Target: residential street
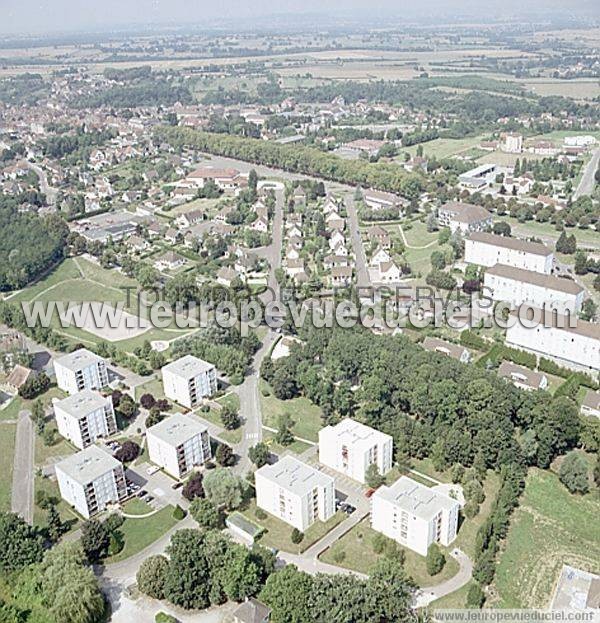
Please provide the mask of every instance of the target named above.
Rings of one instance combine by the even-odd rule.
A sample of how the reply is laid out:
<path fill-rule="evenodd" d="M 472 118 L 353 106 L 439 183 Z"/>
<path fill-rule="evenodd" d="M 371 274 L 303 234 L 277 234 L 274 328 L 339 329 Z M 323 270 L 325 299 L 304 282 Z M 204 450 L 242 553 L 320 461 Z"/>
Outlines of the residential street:
<path fill-rule="evenodd" d="M 355 253 L 357 284 L 359 288 L 369 288 L 371 285 L 370 276 L 368 271 L 366 258 L 360 232 L 359 226 L 358 215 L 354 199 L 352 194 L 348 194 L 345 198 L 349 221 L 352 244 Z"/>
<path fill-rule="evenodd" d="M 16 433 L 12 487 L 11 510 L 19 515 L 26 521 L 31 524 L 33 520 L 34 480 L 34 461 L 35 441 L 34 426 L 29 411 L 19 411 Z"/>
<path fill-rule="evenodd" d="M 573 195 L 574 200 L 575 200 L 584 195 L 590 195 L 594 189 L 595 181 L 595 174 L 598 168 L 598 165 L 600 161 L 600 147 L 594 151 L 594 152 L 586 167 L 579 184 Z"/>

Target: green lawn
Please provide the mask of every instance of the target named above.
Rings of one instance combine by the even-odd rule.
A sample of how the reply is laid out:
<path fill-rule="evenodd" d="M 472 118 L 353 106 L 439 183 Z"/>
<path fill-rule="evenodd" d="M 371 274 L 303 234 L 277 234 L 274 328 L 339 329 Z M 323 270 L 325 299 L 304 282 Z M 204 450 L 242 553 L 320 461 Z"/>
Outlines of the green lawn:
<path fill-rule="evenodd" d="M 322 413 L 320 408 L 306 398 L 302 397 L 295 398 L 291 400 L 283 401 L 276 398 L 271 394 L 264 396 L 261 391 L 268 386 L 261 380 L 261 390 L 260 396 L 263 420 L 263 425 L 276 429 L 278 425 L 279 416 L 286 413 L 290 415 L 293 422 L 292 431 L 295 436 L 315 442 L 318 440 L 318 432 L 323 426 L 321 418 Z"/>
<path fill-rule="evenodd" d="M 118 562 L 138 553 L 160 538 L 168 531 L 177 524 L 177 520 L 173 518 L 173 506 L 167 506 L 150 517 L 137 519 L 126 518 L 120 529 L 124 537 L 125 543 L 123 550 L 118 554 L 107 559 L 106 563 Z"/>
<path fill-rule="evenodd" d="M 596 490 L 583 496 L 571 495 L 552 472 L 533 468 L 529 472 L 519 508 L 515 510 L 508 535 L 498 563 L 495 584 L 499 597 L 496 605 L 505 608 L 543 608 L 548 606 L 562 565 L 567 564 L 600 574 L 600 499 Z"/>
<path fill-rule="evenodd" d="M 264 534 L 259 538 L 258 542 L 262 545 L 275 548 L 292 553 L 301 553 L 325 536 L 330 531 L 347 517 L 344 513 L 338 512 L 326 522 L 317 521 L 307 529 L 304 534 L 304 538 L 299 545 L 292 543 L 291 538 L 293 528 L 288 524 L 267 513 L 266 519 L 259 519 L 256 515 L 257 508 L 254 499 L 248 507 L 241 513 L 252 521 L 265 529 Z"/>
<path fill-rule="evenodd" d="M 34 481 L 34 487 L 35 491 L 44 491 L 60 500 L 56 507 L 63 522 L 67 522 L 71 531 L 79 525 L 80 516 L 64 501 L 60 499 L 60 493 L 58 485 L 56 481 L 36 474 Z M 47 522 L 47 511 L 40 508 L 35 504 L 34 509 L 33 523 L 37 526 L 45 526 Z"/>
<path fill-rule="evenodd" d="M 302 441 L 296 440 L 288 446 L 283 446 L 275 442 L 274 439 L 275 434 L 270 431 L 263 429 L 263 439 L 268 445 L 271 452 L 280 455 L 287 451 L 297 454 L 301 454 L 310 448 L 310 445 Z"/>
<path fill-rule="evenodd" d="M 498 218 L 498 221 L 505 221 L 510 224 L 514 235 L 547 237 L 557 241 L 561 232 L 556 230 L 555 226 L 550 223 L 539 223 L 535 221 L 528 221 L 521 223 L 515 218 L 504 216 Z M 566 233 L 569 235 L 574 234 L 577 240 L 579 246 L 589 246 L 597 249 L 600 248 L 600 234 L 590 229 L 566 228 Z"/>
<path fill-rule="evenodd" d="M 227 430 L 223 428 L 223 423 L 222 423 L 219 411 L 211 408 L 207 413 L 199 410 L 195 412 L 199 417 L 204 419 L 216 426 L 220 427 L 223 429 L 219 436 L 228 443 L 232 444 L 236 444 L 241 441 L 243 432 L 241 426 L 233 430 Z"/>
<path fill-rule="evenodd" d="M 481 141 L 486 139 L 487 135 L 481 135 L 476 137 L 469 137 L 461 139 L 454 139 L 440 138 L 430 141 L 421 144 L 425 156 L 434 156 L 439 159 L 451 157 L 461 152 L 466 151 L 478 145 Z M 416 155 L 419 145 L 414 145 L 407 147 L 400 148 L 400 162 L 404 162 L 403 154 L 408 153 L 412 156 Z"/>
<path fill-rule="evenodd" d="M 146 515 L 152 511 L 152 507 L 148 504 L 139 498 L 136 497 L 129 500 L 124 504 L 122 509 L 124 513 L 134 515 Z"/>
<path fill-rule="evenodd" d="M 12 486 L 13 464 L 14 450 L 16 431 L 16 424 L 9 423 L 0 425 L 0 511 L 10 511 L 11 505 L 11 494 Z"/>
<path fill-rule="evenodd" d="M 233 392 L 229 392 L 215 401 L 224 406 L 227 406 L 236 411 L 239 411 L 240 407 L 240 400 L 238 395 Z"/>
<path fill-rule="evenodd" d="M 469 582 L 468 584 L 456 591 L 431 603 L 429 607 L 431 611 L 435 611 L 437 609 L 462 609 L 466 608 L 466 603 L 469 587 L 476 582 Z"/>
<path fill-rule="evenodd" d="M 365 573 L 368 573 L 376 562 L 384 555 L 378 554 L 373 550 L 373 539 L 378 533 L 370 527 L 369 518 L 365 519 L 355 526 L 320 556 L 321 561 Z M 446 563 L 442 571 L 437 576 L 430 576 L 426 569 L 426 558 L 408 549 L 403 549 L 405 556 L 405 568 L 407 572 L 415 581 L 421 587 L 438 584 L 454 576 L 460 570 L 457 562 L 447 554 L 446 548 L 442 548 L 446 554 Z"/>

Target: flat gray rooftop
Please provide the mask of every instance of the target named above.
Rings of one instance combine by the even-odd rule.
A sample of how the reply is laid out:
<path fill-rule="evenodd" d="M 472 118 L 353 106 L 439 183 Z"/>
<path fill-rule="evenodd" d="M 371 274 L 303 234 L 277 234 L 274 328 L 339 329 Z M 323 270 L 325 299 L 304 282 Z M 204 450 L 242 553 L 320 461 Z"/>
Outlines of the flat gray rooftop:
<path fill-rule="evenodd" d="M 193 437 L 208 431 L 207 427 L 198 420 L 192 416 L 187 416 L 180 414 L 175 414 L 166 418 L 148 429 L 147 434 L 155 437 L 165 442 L 174 447 L 186 442 Z"/>
<path fill-rule="evenodd" d="M 111 399 L 103 396 L 98 392 L 87 389 L 84 390 L 61 400 L 55 402 L 54 404 L 74 418 L 81 419 L 93 412 L 104 407 Z"/>
<path fill-rule="evenodd" d="M 184 378 L 191 378 L 207 372 L 215 368 L 214 365 L 198 358 L 192 355 L 187 355 L 163 367 L 162 370 Z"/>
<path fill-rule="evenodd" d="M 384 486 L 379 488 L 373 496 L 387 500 L 408 513 L 427 521 L 431 519 L 441 510 L 450 510 L 458 505 L 458 501 L 451 498 L 413 480 L 405 476 L 403 476 L 391 486 Z"/>
<path fill-rule="evenodd" d="M 98 362 L 103 361 L 103 358 L 84 348 L 82 348 L 55 360 L 55 362 L 66 368 L 75 372 L 91 365 L 97 364 Z"/>
<path fill-rule="evenodd" d="M 265 477 L 279 486 L 297 495 L 303 495 L 311 491 L 317 486 L 327 486 L 334 482 L 334 479 L 314 468 L 288 455 L 284 457 L 274 464 L 261 467 L 256 473 Z"/>
<path fill-rule="evenodd" d="M 60 470 L 66 474 L 73 480 L 82 485 L 86 485 L 91 482 L 110 471 L 122 465 L 121 463 L 106 451 L 94 445 L 93 445 L 63 460 L 56 465 L 56 469 Z"/>

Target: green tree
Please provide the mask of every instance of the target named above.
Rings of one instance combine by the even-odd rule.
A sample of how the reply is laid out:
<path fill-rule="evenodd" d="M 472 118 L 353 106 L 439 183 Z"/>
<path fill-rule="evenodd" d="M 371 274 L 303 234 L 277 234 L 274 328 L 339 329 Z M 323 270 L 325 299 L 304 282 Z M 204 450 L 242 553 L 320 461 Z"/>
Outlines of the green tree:
<path fill-rule="evenodd" d="M 476 609 L 481 608 L 485 600 L 485 594 L 480 585 L 476 583 L 470 585 L 467 595 L 466 602 L 467 608 Z"/>
<path fill-rule="evenodd" d="M 82 527 L 81 543 L 85 554 L 91 563 L 95 563 L 106 556 L 110 542 L 110 533 L 106 526 L 101 522 L 95 519 L 92 519 L 85 522 Z"/>
<path fill-rule="evenodd" d="M 195 498 L 190 505 L 189 511 L 191 515 L 200 527 L 208 529 L 217 529 L 221 527 L 222 523 L 222 518 L 220 512 L 210 500 L 199 498 Z"/>
<path fill-rule="evenodd" d="M 275 436 L 275 441 L 281 445 L 287 446 L 293 443 L 294 439 L 293 433 L 291 432 L 292 424 L 291 416 L 287 413 L 281 413 L 278 419 L 278 430 Z"/>
<path fill-rule="evenodd" d="M 368 486 L 372 488 L 377 488 L 385 483 L 385 479 L 380 473 L 378 467 L 376 463 L 371 463 L 368 467 L 365 474 L 365 481 Z"/>
<path fill-rule="evenodd" d="M 136 576 L 137 585 L 140 592 L 153 598 L 161 600 L 165 598 L 165 581 L 169 566 L 169 561 L 164 555 L 154 555 L 143 561 L 138 570 Z"/>
<path fill-rule="evenodd" d="M 239 413 L 234 409 L 228 405 L 224 405 L 220 411 L 220 418 L 223 425 L 227 430 L 233 430 L 239 428 L 240 424 L 240 420 Z"/>
<path fill-rule="evenodd" d="M 230 466 L 235 463 L 235 455 L 232 449 L 229 445 L 225 444 L 219 444 L 216 450 L 215 455 L 215 459 L 218 464 L 224 467 Z"/>
<path fill-rule="evenodd" d="M 444 566 L 446 561 L 445 557 L 436 543 L 432 543 L 428 548 L 427 552 L 426 561 L 426 566 L 428 574 L 432 576 L 440 573 Z"/>
<path fill-rule="evenodd" d="M 256 467 L 259 468 L 267 464 L 270 454 L 269 449 L 267 444 L 263 442 L 260 442 L 254 446 L 250 448 L 248 454 L 249 458 Z"/>
<path fill-rule="evenodd" d="M 206 472 L 203 483 L 207 498 L 218 508 L 224 507 L 230 510 L 239 507 L 243 499 L 243 485 L 241 479 L 232 472 L 224 468 L 218 468 L 213 470 Z"/>
<path fill-rule="evenodd" d="M 259 596 L 260 600 L 269 605 L 272 610 L 272 618 L 275 623 L 305 623 L 315 620 L 311 606 L 311 599 L 313 595 L 313 580 L 309 574 L 298 570 L 296 566 L 290 564 L 270 575 L 267 580 L 264 587 Z"/>
<path fill-rule="evenodd" d="M 587 493 L 589 489 L 588 466 L 584 457 L 576 451 L 571 451 L 566 456 L 562 462 L 559 469 L 559 479 L 571 493 Z"/>
<path fill-rule="evenodd" d="M 43 539 L 36 529 L 30 526 L 16 514 L 3 512 L 0 515 L 0 569 L 3 573 L 19 570 L 27 566 L 40 561 L 43 554 Z"/>

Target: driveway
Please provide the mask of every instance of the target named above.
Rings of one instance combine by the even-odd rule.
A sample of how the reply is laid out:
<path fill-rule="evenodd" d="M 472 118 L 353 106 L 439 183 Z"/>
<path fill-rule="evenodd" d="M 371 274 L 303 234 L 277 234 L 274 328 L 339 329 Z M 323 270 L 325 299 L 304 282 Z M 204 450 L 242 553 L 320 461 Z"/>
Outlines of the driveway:
<path fill-rule="evenodd" d="M 35 438 L 34 427 L 29 411 L 20 411 L 17 422 L 14 459 L 11 505 L 11 510 L 30 524 L 33 520 L 34 476 L 34 464 Z"/>
<path fill-rule="evenodd" d="M 464 586 L 471 580 L 472 576 L 473 565 L 471 560 L 465 553 L 458 549 L 453 549 L 450 555 L 456 559 L 460 566 L 458 573 L 448 580 L 433 587 L 424 587 L 417 591 L 415 598 L 415 606 L 418 608 L 426 607 L 434 601 L 456 591 Z"/>

